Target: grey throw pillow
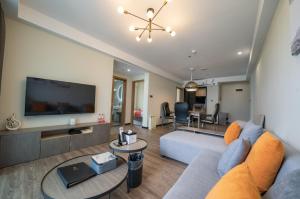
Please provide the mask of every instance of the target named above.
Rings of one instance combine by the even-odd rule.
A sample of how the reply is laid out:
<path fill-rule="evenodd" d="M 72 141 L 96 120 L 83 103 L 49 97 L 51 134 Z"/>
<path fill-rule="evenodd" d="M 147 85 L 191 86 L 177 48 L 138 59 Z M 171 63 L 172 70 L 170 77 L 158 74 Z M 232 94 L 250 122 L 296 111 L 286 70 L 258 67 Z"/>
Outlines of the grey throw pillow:
<path fill-rule="evenodd" d="M 240 128 L 243 129 L 247 123 L 246 121 L 238 120 L 234 121 L 239 124 Z"/>
<path fill-rule="evenodd" d="M 247 140 L 245 140 L 240 138 L 238 139 L 237 139 L 230 144 L 226 150 L 222 155 L 218 163 L 218 165 L 217 170 L 219 175 L 222 176 L 224 175 L 230 170 L 234 167 L 243 162 L 246 158 L 250 150 L 251 146 L 250 142 Z"/>
<path fill-rule="evenodd" d="M 256 141 L 263 133 L 263 128 L 261 126 L 257 125 L 250 121 L 249 120 L 245 126 L 242 131 L 240 135 L 240 138 L 245 139 L 250 141 L 250 142 L 252 146 Z"/>
<path fill-rule="evenodd" d="M 300 169 L 298 169 L 291 172 L 284 177 L 278 182 L 277 182 L 273 185 L 271 187 L 266 193 L 263 198 L 264 199 L 295 199 L 300 197 Z"/>

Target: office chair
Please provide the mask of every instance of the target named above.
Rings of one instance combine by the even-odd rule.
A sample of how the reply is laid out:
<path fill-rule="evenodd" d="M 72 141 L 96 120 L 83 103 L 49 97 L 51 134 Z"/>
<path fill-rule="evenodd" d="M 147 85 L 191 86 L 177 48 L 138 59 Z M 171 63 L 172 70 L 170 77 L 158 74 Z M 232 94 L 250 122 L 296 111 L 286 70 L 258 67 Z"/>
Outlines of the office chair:
<path fill-rule="evenodd" d="M 178 102 L 176 103 L 175 104 L 175 109 L 174 107 L 175 112 L 174 121 L 174 129 L 176 129 L 176 125 L 177 123 L 182 124 L 187 124 L 189 128 L 190 124 L 189 110 L 189 106 L 188 103 L 184 102 Z"/>

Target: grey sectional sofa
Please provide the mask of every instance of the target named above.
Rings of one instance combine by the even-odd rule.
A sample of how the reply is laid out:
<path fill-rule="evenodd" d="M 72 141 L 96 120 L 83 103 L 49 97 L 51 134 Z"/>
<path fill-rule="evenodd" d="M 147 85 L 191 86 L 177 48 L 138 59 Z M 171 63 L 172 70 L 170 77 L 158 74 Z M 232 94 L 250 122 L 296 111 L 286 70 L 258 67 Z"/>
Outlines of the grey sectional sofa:
<path fill-rule="evenodd" d="M 209 191 L 217 182 L 220 178 L 217 172 L 217 168 L 218 162 L 223 152 L 226 150 L 227 146 L 224 142 L 223 138 L 209 135 L 199 134 L 183 131 L 175 131 L 160 137 L 160 151 L 161 155 L 189 164 L 183 173 L 177 181 L 164 197 L 164 199 L 204 199 Z M 287 144 L 285 144 L 286 155 L 282 166 L 273 185 L 263 197 L 265 199 L 296 199 L 300 198 L 300 175 L 294 176 L 295 179 L 291 182 L 286 178 L 290 175 L 296 174 L 300 174 L 300 152 L 293 148 Z"/>

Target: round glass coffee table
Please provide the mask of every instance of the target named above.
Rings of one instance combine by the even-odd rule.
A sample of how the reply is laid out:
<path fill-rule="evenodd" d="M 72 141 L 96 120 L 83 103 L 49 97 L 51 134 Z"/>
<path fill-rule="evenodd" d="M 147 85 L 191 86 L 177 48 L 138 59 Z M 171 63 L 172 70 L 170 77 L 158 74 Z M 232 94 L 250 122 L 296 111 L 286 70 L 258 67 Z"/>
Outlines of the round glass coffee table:
<path fill-rule="evenodd" d="M 42 180 L 41 185 L 41 191 L 45 199 L 51 198 L 55 199 L 62 198 L 71 199 L 94 198 L 98 198 L 111 193 L 111 192 L 117 188 L 126 180 L 128 172 L 128 167 L 127 163 L 125 159 L 117 155 L 117 168 L 91 178 L 83 182 L 72 187 L 67 189 L 61 180 L 57 173 L 57 168 L 77 163 L 84 162 L 88 165 L 92 164 L 91 163 L 91 156 L 96 155 L 95 154 L 91 155 L 86 155 L 77 157 L 63 162 L 59 164 L 46 173 Z"/>

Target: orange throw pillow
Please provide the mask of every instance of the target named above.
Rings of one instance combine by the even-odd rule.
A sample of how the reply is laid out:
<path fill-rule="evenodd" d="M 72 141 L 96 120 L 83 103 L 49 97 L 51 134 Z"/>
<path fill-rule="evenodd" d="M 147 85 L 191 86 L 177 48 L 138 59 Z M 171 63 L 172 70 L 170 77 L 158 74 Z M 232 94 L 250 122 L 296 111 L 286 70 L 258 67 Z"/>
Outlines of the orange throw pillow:
<path fill-rule="evenodd" d="M 217 183 L 211 190 L 208 194 L 205 199 L 261 199 L 260 193 L 259 192 L 255 184 L 248 168 L 247 164 L 243 163 L 235 167 L 222 177 Z"/>
<path fill-rule="evenodd" d="M 231 123 L 229 127 L 227 129 L 224 135 L 224 140 L 227 145 L 234 141 L 234 140 L 238 138 L 241 132 L 241 128 L 237 122 L 232 122 L 234 123 Z"/>
<path fill-rule="evenodd" d="M 284 158 L 285 150 L 284 152 L 284 147 L 281 141 L 275 137 L 269 132 L 265 132 L 256 142 L 249 153 L 245 162 L 248 164 L 249 169 L 258 188 L 261 193 L 267 191 L 273 183 L 276 177 L 278 171 Z"/>

